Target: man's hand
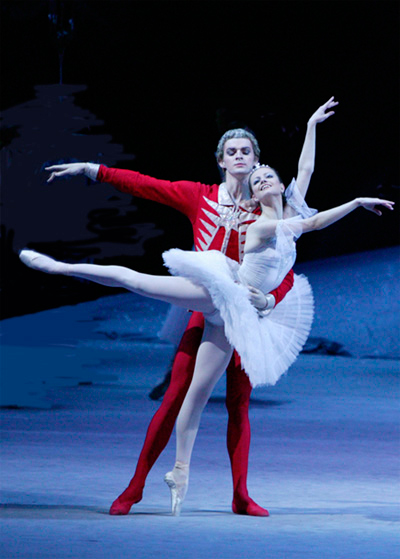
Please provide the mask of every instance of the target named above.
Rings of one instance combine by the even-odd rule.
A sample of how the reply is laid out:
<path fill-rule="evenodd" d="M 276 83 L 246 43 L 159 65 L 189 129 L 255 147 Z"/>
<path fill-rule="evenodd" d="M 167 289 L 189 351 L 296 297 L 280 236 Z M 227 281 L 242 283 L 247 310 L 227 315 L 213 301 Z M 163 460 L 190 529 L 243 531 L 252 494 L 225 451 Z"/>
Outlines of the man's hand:
<path fill-rule="evenodd" d="M 248 285 L 249 294 L 249 298 L 252 305 L 258 310 L 268 310 L 274 308 L 275 304 L 275 299 L 273 295 L 269 294 L 266 295 L 256 288 Z"/>
<path fill-rule="evenodd" d="M 69 164 L 63 164 L 50 166 L 45 168 L 45 170 L 51 172 L 50 176 L 47 180 L 48 183 L 52 182 L 56 177 L 69 176 L 73 176 L 78 175 L 85 174 L 88 164 L 86 163 L 71 163 Z"/>

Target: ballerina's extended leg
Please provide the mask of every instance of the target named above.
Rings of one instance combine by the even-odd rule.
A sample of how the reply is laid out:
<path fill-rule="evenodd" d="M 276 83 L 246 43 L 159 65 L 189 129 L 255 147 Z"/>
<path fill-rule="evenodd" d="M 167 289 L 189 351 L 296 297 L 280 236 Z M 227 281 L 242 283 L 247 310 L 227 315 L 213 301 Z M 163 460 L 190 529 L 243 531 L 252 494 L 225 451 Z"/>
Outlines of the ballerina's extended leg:
<path fill-rule="evenodd" d="M 210 313 L 215 310 L 210 296 L 206 289 L 193 283 L 188 279 L 181 277 L 161 276 L 145 274 L 120 266 L 107 266 L 91 264 L 72 264 L 60 262 L 35 251 L 25 249 L 20 252 L 20 260 L 29 267 L 36 270 L 51 274 L 58 274 L 82 278 L 103 285 L 111 287 L 124 288 L 135 293 L 151 298 L 164 301 L 181 307 L 206 313 Z"/>
<path fill-rule="evenodd" d="M 32 250 L 25 249 L 20 252 L 19 257 L 22 262 L 27 266 L 35 270 L 41 271 L 50 274 L 63 274 L 67 273 L 68 264 L 63 263 L 55 260 L 48 256 L 44 255 Z"/>

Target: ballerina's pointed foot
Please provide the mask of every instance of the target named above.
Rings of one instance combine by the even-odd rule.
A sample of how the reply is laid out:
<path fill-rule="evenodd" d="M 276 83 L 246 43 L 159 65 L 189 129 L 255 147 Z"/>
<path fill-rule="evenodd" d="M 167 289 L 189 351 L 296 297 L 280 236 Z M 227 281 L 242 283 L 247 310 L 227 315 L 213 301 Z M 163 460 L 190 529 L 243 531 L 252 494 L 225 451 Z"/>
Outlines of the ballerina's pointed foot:
<path fill-rule="evenodd" d="M 27 266 L 35 270 L 36 270 L 51 274 L 64 273 L 66 265 L 36 251 L 27 249 L 20 250 L 19 256 L 20 260 Z"/>
<path fill-rule="evenodd" d="M 181 511 L 182 504 L 186 495 L 188 486 L 189 472 L 189 465 L 180 463 L 177 462 L 172 470 L 165 475 L 164 480 L 170 488 L 171 494 L 171 511 L 173 516 L 179 516 Z"/>
<path fill-rule="evenodd" d="M 256 503 L 252 499 L 248 498 L 245 500 L 238 499 L 236 500 L 234 499 L 232 503 L 232 511 L 236 514 L 246 515 L 253 516 L 259 516 L 268 517 L 269 515 L 268 510 L 263 508 Z"/>

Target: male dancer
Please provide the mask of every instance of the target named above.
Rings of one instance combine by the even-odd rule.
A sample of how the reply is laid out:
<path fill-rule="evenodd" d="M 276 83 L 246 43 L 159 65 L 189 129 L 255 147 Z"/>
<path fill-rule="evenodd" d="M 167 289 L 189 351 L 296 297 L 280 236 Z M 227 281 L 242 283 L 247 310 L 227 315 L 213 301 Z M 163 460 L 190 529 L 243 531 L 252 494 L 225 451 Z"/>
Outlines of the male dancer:
<path fill-rule="evenodd" d="M 169 182 L 142 175 L 137 172 L 84 163 L 57 165 L 47 168 L 51 173 L 49 183 L 56 176 L 85 174 L 96 181 L 109 183 L 122 191 L 171 206 L 188 216 L 193 227 L 195 250 L 220 250 L 235 261 L 241 261 L 246 231 L 249 224 L 257 218 L 258 214 L 246 201 L 250 198 L 247 182 L 248 175 L 258 160 L 260 151 L 256 138 L 244 129 L 235 129 L 225 133 L 218 144 L 217 161 L 225 173 L 225 182 L 220 185 L 207 185 L 186 181 Z M 191 381 L 197 352 L 202 336 L 204 321 L 201 313 L 194 312 L 178 348 L 172 371 L 170 385 L 159 408 L 150 423 L 134 476 L 126 490 L 111 504 L 110 515 L 127 515 L 133 504 L 141 500 L 146 478 L 151 468 L 169 440 L 178 414 Z M 248 377 L 242 369 L 238 355 L 235 351 L 227 370 L 226 404 L 229 416 L 227 438 L 227 445 L 231 463 L 234 491 L 232 509 L 234 513 L 268 517 L 268 511 L 255 503 L 248 495 L 247 485 L 248 458 L 250 443 L 250 427 L 248 414 L 251 386 Z M 293 285 L 293 272 L 291 271 L 280 286 L 269 295 L 253 293 L 255 306 L 270 309 L 281 300 Z"/>
<path fill-rule="evenodd" d="M 247 181 L 249 173 L 258 161 L 260 152 L 258 144 L 254 136 L 246 130 L 236 129 L 225 133 L 220 140 L 217 150 L 218 163 L 225 173 L 225 182 L 220 185 L 207 185 L 186 181 L 171 182 L 152 178 L 132 171 L 109 168 L 88 163 L 57 165 L 47 168 L 51 173 L 48 182 L 59 176 L 85 174 L 93 179 L 111 184 L 122 191 L 171 206 L 187 215 L 192 223 L 196 250 L 220 250 L 235 261 L 241 261 L 247 227 L 258 217 L 258 210 L 253 210 L 246 200 L 250 198 Z M 131 506 L 141 500 L 146 478 L 151 468 L 169 440 L 178 414 L 191 381 L 198 347 L 200 343 L 204 326 L 203 314 L 195 312 L 192 316 L 178 349 L 172 371 L 171 382 L 160 407 L 150 423 L 134 476 L 125 490 L 111 505 L 110 515 L 128 515 Z M 229 413 L 227 440 L 233 479 L 233 494 L 232 509 L 234 513 L 257 516 L 268 516 L 269 512 L 255 503 L 248 495 L 247 485 L 248 458 L 250 442 L 250 427 L 248 415 L 251 387 L 248 377 L 242 369 L 238 355 L 235 351 L 227 370 L 226 405 Z M 280 286 L 270 294 L 265 295 L 250 289 L 251 299 L 254 305 L 267 311 L 280 302 L 293 285 L 293 273 L 291 270 Z M 299 162 L 299 170 L 310 149 L 315 149 L 315 125 L 334 113 L 325 114 L 325 110 L 335 104 L 331 99 L 317 110 L 320 120 L 310 118 L 306 138 Z"/>

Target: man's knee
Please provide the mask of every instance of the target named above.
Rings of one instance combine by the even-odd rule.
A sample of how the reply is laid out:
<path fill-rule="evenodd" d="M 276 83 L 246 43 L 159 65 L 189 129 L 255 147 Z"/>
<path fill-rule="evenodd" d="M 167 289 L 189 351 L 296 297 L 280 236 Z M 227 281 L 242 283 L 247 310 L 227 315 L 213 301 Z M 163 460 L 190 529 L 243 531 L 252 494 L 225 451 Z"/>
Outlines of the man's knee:
<path fill-rule="evenodd" d="M 251 392 L 251 387 L 247 384 L 239 386 L 235 386 L 232 390 L 232 388 L 227 387 L 226 400 L 226 407 L 230 415 L 245 413 L 248 411 Z"/>
<path fill-rule="evenodd" d="M 248 408 L 252 389 L 249 379 L 243 370 L 237 367 L 233 370 L 227 370 L 227 379 L 226 402 L 226 406 L 229 413 L 235 413 L 236 410 L 245 410 Z"/>
<path fill-rule="evenodd" d="M 249 402 L 250 398 L 247 394 L 241 396 L 237 394 L 234 398 L 226 397 L 226 407 L 229 414 L 233 416 L 236 415 L 240 415 L 243 413 L 247 413 L 249 408 Z"/>

